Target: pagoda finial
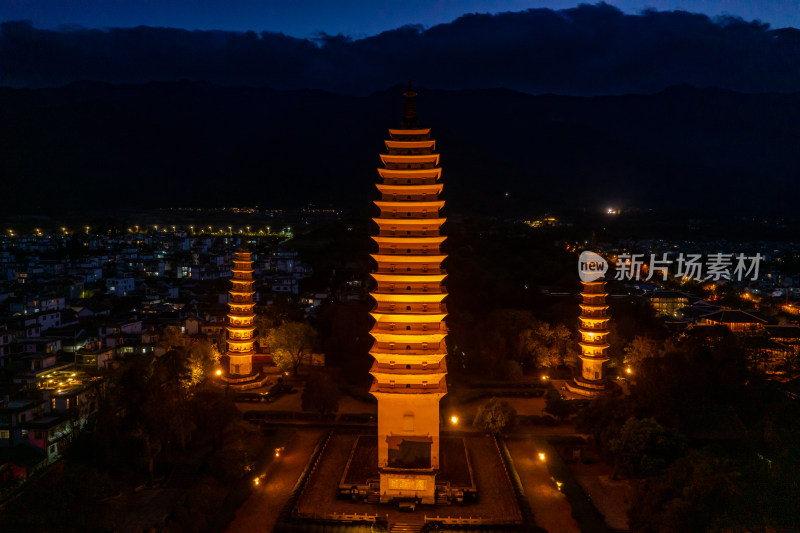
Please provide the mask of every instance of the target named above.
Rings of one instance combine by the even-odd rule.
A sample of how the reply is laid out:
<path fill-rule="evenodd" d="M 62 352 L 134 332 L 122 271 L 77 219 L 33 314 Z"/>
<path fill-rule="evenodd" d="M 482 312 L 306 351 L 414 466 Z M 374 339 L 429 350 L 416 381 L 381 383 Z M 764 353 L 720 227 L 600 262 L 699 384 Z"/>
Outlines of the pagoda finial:
<path fill-rule="evenodd" d="M 418 126 L 416 107 L 416 103 L 414 99 L 418 94 L 413 90 L 412 82 L 409 80 L 408 88 L 404 94 L 405 98 L 405 106 L 402 124 L 404 128 L 412 128 Z"/>

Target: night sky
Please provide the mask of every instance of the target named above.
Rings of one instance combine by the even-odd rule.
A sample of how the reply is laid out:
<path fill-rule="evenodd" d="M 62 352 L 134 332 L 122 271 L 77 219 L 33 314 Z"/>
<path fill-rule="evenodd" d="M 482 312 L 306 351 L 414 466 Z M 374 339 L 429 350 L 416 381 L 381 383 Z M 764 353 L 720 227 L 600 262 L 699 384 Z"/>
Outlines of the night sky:
<path fill-rule="evenodd" d="M 248 30 L 281 32 L 296 37 L 309 37 L 318 32 L 347 35 L 356 38 L 372 35 L 408 24 L 420 24 L 426 27 L 449 22 L 466 13 L 493 13 L 543 7 L 557 9 L 576 7 L 578 0 L 409 0 L 392 2 L 367 0 L 334 1 L 328 0 L 277 1 L 267 2 L 252 0 L 174 0 L 168 1 L 146 0 L 131 1 L 127 0 L 84 1 L 68 0 L 4 0 L 0 9 L 0 21 L 29 20 L 38 28 L 53 29 L 63 24 L 78 25 L 89 28 L 126 27 L 142 25 L 192 29 L 242 31 Z M 795 0 L 613 0 L 608 2 L 627 13 L 638 13 L 647 8 L 662 10 L 683 10 L 715 16 L 729 14 L 748 20 L 757 19 L 770 24 L 773 28 L 800 27 L 800 2 Z"/>

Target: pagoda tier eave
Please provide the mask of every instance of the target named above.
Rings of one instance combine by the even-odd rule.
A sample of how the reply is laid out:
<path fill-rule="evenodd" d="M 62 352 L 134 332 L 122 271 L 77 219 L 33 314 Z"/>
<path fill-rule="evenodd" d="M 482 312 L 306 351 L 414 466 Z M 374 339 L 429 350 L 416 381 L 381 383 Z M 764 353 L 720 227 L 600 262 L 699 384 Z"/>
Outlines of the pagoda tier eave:
<path fill-rule="evenodd" d="M 432 154 L 404 154 L 400 155 L 386 154 L 380 154 L 381 161 L 385 164 L 397 164 L 401 163 L 418 164 L 431 164 L 438 165 L 440 156 L 437 152 Z"/>
<path fill-rule="evenodd" d="M 226 351 L 224 355 L 233 358 L 246 357 L 250 357 L 254 356 L 256 351 L 253 350 L 249 351 Z"/>
<path fill-rule="evenodd" d="M 442 359 L 446 357 L 446 353 L 435 350 L 431 353 L 423 353 L 423 350 L 419 350 L 420 353 L 415 353 L 414 350 L 405 350 L 402 352 L 393 353 L 370 351 L 370 355 L 372 355 L 375 360 L 381 364 L 390 364 L 393 362 L 396 364 L 420 364 L 420 360 L 432 365 L 438 365 Z"/>
<path fill-rule="evenodd" d="M 433 177 L 438 180 L 441 176 L 442 167 L 437 167 L 429 169 L 390 169 L 377 167 L 379 177 L 385 178 L 389 177 L 394 178 L 418 178 Z"/>
<path fill-rule="evenodd" d="M 604 350 L 610 348 L 610 344 L 606 343 L 599 343 L 595 344 L 595 343 L 580 342 L 578 343 L 581 348 L 600 350 Z"/>
<path fill-rule="evenodd" d="M 423 389 L 419 387 L 409 388 L 401 387 L 391 388 L 388 384 L 384 385 L 378 384 L 374 380 L 369 392 L 380 402 L 380 396 L 390 397 L 398 395 L 407 395 L 412 394 L 417 395 L 434 396 L 440 399 L 447 394 L 447 390 L 446 385 L 439 385 L 436 387 L 427 387 Z"/>
<path fill-rule="evenodd" d="M 416 293 L 411 294 L 407 293 L 400 294 L 396 293 L 374 291 L 369 293 L 377 302 L 402 303 L 437 303 L 442 301 L 447 295 L 445 291 L 434 293 L 429 292 L 420 294 Z"/>
<path fill-rule="evenodd" d="M 379 282 L 399 282 L 426 283 L 441 283 L 447 275 L 445 274 L 422 274 L 416 275 L 403 273 L 393 274 L 372 273 L 369 275 Z"/>
<path fill-rule="evenodd" d="M 393 140 L 385 140 L 384 143 L 387 149 L 435 149 L 435 140 L 432 139 L 419 141 L 404 141 L 391 139 Z"/>
<path fill-rule="evenodd" d="M 377 323 L 383 322 L 390 323 L 431 323 L 433 322 L 438 323 L 445 319 L 448 313 L 439 313 L 423 314 L 415 313 L 411 314 L 397 313 L 387 313 L 371 312 L 369 313 Z"/>
<path fill-rule="evenodd" d="M 435 373 L 417 374 L 397 374 L 371 370 L 370 373 L 379 384 L 390 388 L 390 382 L 394 380 L 397 385 L 413 384 L 411 385 L 426 385 L 425 389 L 429 387 L 437 388 L 440 381 L 445 378 L 446 372 L 439 371 Z"/>
<path fill-rule="evenodd" d="M 372 239 L 379 244 L 401 244 L 405 245 L 410 244 L 440 244 L 448 237 L 444 236 L 416 236 L 394 237 L 372 236 Z"/>
<path fill-rule="evenodd" d="M 389 128 L 388 130 L 390 135 L 413 135 L 417 136 L 422 135 L 426 135 L 430 134 L 431 128 L 421 128 Z"/>
<path fill-rule="evenodd" d="M 425 201 L 406 200 L 402 201 L 389 201 L 377 200 L 373 203 L 381 209 L 388 208 L 400 208 L 404 209 L 411 208 L 417 209 L 418 208 L 426 208 L 439 209 L 443 208 L 445 204 L 445 200 Z"/>
<path fill-rule="evenodd" d="M 609 329 L 589 329 L 579 328 L 579 333 L 591 336 L 600 336 L 609 334 Z"/>
<path fill-rule="evenodd" d="M 446 361 L 441 361 L 441 364 L 429 364 L 423 368 L 417 366 L 411 369 L 406 369 L 404 365 L 407 363 L 396 363 L 395 366 L 387 365 L 383 364 L 378 361 L 373 361 L 369 372 L 375 371 L 389 374 L 406 373 L 411 374 L 428 375 L 440 373 L 446 373 Z M 413 364 L 420 365 L 419 361 L 417 361 Z"/>
<path fill-rule="evenodd" d="M 444 218 L 388 218 L 376 217 L 371 219 L 380 226 L 402 225 L 403 226 L 414 225 L 418 226 L 439 227 L 447 220 Z"/>
<path fill-rule="evenodd" d="M 394 191 L 399 194 L 407 194 L 415 192 L 436 192 L 437 194 L 441 193 L 443 189 L 443 183 L 421 184 L 393 184 L 377 183 L 376 186 L 381 193 L 390 194 Z"/>
<path fill-rule="evenodd" d="M 594 356 L 582 354 L 580 354 L 579 357 L 582 360 L 598 363 L 596 362 L 606 362 L 610 360 L 610 358 L 609 357 L 604 355 L 600 356 Z"/>
<path fill-rule="evenodd" d="M 399 254 L 395 255 L 385 254 L 370 254 L 375 261 L 379 263 L 388 263 L 392 264 L 401 263 L 440 263 L 446 259 L 448 255 L 423 255 Z"/>
<path fill-rule="evenodd" d="M 370 334 L 377 342 L 386 343 L 436 343 L 440 343 L 447 335 L 446 331 L 433 334 L 428 332 L 416 334 L 410 333 L 403 333 L 377 332 L 371 331 Z"/>

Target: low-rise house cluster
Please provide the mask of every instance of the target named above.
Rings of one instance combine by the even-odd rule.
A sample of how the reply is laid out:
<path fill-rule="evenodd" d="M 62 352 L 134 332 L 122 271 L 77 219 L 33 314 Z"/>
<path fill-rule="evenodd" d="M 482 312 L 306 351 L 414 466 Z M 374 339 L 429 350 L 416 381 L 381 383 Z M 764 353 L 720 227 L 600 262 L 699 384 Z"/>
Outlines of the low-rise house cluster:
<path fill-rule="evenodd" d="M 242 238 L 203 235 L 189 236 L 181 232 L 130 232 L 118 236 L 93 235 L 0 237 L 0 425 L 0 492 L 14 486 L 18 481 L 58 460 L 73 438 L 98 409 L 107 374 L 127 359 L 160 352 L 158 339 L 165 329 L 173 326 L 193 339 L 208 339 L 219 351 L 224 353 L 228 296 L 227 280 L 231 275 L 233 253 L 244 244 Z M 294 250 L 268 250 L 255 255 L 258 269 L 255 301 L 266 303 L 278 296 L 309 309 L 330 298 L 330 291 L 314 293 L 303 302 L 300 297 L 300 281 L 312 274 L 310 267 L 302 262 Z M 251 239 L 248 246 L 259 247 L 258 239 Z M 270 360 L 262 348 L 260 361 Z"/>

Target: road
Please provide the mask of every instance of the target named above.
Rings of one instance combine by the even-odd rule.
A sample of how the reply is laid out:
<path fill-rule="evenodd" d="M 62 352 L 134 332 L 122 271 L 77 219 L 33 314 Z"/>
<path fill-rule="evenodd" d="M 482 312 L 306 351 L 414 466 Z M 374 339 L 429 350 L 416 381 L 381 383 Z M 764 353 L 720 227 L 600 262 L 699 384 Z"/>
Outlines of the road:
<path fill-rule="evenodd" d="M 271 463 L 259 484 L 252 492 L 250 496 L 238 510 L 234 519 L 226 530 L 229 533 L 242 533 L 271 532 L 278 517 L 308 461 L 317 443 L 326 432 L 322 429 L 305 427 L 298 427 L 288 441 L 280 458 Z"/>
<path fill-rule="evenodd" d="M 533 512 L 536 523 L 550 533 L 580 533 L 580 529 L 577 523 L 572 517 L 572 509 L 565 496 L 558 489 L 551 477 L 544 461 L 540 460 L 538 455 L 539 451 L 534 442 L 529 438 L 512 438 L 506 442 L 523 485 L 524 490 Z"/>

